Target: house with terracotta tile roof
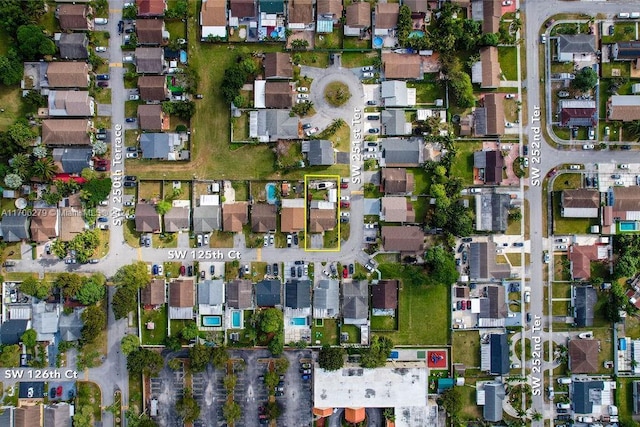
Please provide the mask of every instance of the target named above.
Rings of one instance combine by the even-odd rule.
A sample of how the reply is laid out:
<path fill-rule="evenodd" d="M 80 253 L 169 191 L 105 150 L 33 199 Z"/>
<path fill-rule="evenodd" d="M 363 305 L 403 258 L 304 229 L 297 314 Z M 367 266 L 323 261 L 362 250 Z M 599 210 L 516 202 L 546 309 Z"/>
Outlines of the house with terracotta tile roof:
<path fill-rule="evenodd" d="M 385 252 L 399 252 L 403 256 L 412 256 L 421 255 L 424 250 L 424 243 L 425 235 L 420 226 L 383 226 L 381 229 L 382 245 Z"/>
<path fill-rule="evenodd" d="M 224 39 L 227 37 L 227 0 L 203 0 L 200 13 L 201 36 L 201 40 L 206 40 L 211 37 L 216 37 Z"/>
<path fill-rule="evenodd" d="M 48 63 L 46 73 L 47 87 L 52 88 L 87 88 L 90 80 L 89 75 L 89 65 L 85 62 L 53 62 Z"/>
<path fill-rule="evenodd" d="M 91 141 L 90 136 L 92 125 L 91 121 L 86 119 L 46 119 L 42 121 L 42 141 L 45 145 L 50 146 L 85 145 L 90 145 Z"/>
<path fill-rule="evenodd" d="M 146 306 L 154 306 L 154 307 L 162 305 L 166 303 L 166 283 L 164 279 L 152 279 L 141 291 L 141 303 Z"/>
<path fill-rule="evenodd" d="M 579 189 L 570 189 L 562 191 L 560 204 L 562 217 L 575 218 L 598 218 L 600 209 L 600 195 L 599 191 L 592 189 L 581 188 Z"/>
<path fill-rule="evenodd" d="M 290 108 L 293 103 L 293 92 L 290 83 L 285 81 L 269 81 L 271 80 L 265 82 L 265 108 Z"/>
<path fill-rule="evenodd" d="M 374 34 L 377 36 L 386 36 L 390 34 L 390 32 L 397 28 L 400 4 L 398 3 L 376 3 L 374 14 L 375 14 L 375 27 Z"/>
<path fill-rule="evenodd" d="M 314 30 L 313 2 L 310 0 L 288 0 L 288 28 L 292 30 Z"/>
<path fill-rule="evenodd" d="M 251 221 L 252 231 L 256 233 L 266 233 L 271 231 L 275 232 L 277 225 L 277 214 L 275 205 L 264 203 L 256 203 L 251 206 Z"/>
<path fill-rule="evenodd" d="M 388 280 L 380 280 L 377 284 L 373 284 L 370 286 L 371 292 L 371 301 L 374 317 L 377 313 L 381 315 L 388 315 L 391 311 L 392 315 L 396 311 L 398 303 L 398 296 L 399 284 L 398 280 Z"/>
<path fill-rule="evenodd" d="M 160 19 L 137 19 L 135 25 L 135 29 L 137 36 L 138 45 L 160 45 L 166 42 L 169 38 L 169 34 L 166 30 L 164 20 Z"/>
<path fill-rule="evenodd" d="M 390 52 L 383 52 L 382 55 L 383 71 L 386 79 L 408 79 L 419 80 L 423 79 L 422 64 L 420 56 L 413 54 L 402 54 Z"/>
<path fill-rule="evenodd" d="M 598 115 L 596 106 L 596 102 L 592 100 L 585 100 L 565 99 L 563 100 L 559 100 L 558 105 L 560 120 L 560 125 L 566 127 L 593 126 L 597 125 Z"/>
<path fill-rule="evenodd" d="M 344 36 L 361 36 L 365 31 L 371 27 L 371 5 L 367 2 L 354 2 L 346 7 L 346 17 L 344 29 Z"/>
<path fill-rule="evenodd" d="M 86 225 L 83 216 L 83 212 L 79 209 L 72 207 L 64 207 L 60 209 L 60 232 L 59 239 L 64 242 L 68 242 L 74 239 L 79 234 L 85 231 Z"/>
<path fill-rule="evenodd" d="M 595 262 L 599 259 L 598 252 L 598 245 L 586 245 L 582 246 L 574 245 L 569 246 L 569 252 L 570 270 L 573 280 L 581 280 L 588 281 L 591 276 L 591 261 Z"/>
<path fill-rule="evenodd" d="M 502 7 L 501 0 L 483 0 L 482 3 L 483 10 L 482 31 L 484 33 L 495 33 L 499 32 L 500 21 L 502 14 Z"/>
<path fill-rule="evenodd" d="M 474 81 L 474 83 L 480 83 L 480 88 L 498 88 L 500 84 L 501 73 L 500 64 L 498 60 L 498 48 L 495 46 L 488 46 L 480 49 L 481 78 L 479 82 Z"/>
<path fill-rule="evenodd" d="M 141 99 L 145 101 L 163 101 L 168 98 L 167 77 L 165 76 L 150 76 L 146 75 L 138 77 L 138 86 Z"/>
<path fill-rule="evenodd" d="M 276 52 L 265 53 L 265 57 L 263 61 L 264 69 L 264 75 L 265 79 L 293 79 L 293 66 L 291 61 L 291 57 L 290 53 Z"/>
<path fill-rule="evenodd" d="M 167 5 L 166 0 L 136 0 L 136 3 L 138 12 L 138 16 L 146 17 L 157 16 L 163 16 L 167 9 Z"/>
<path fill-rule="evenodd" d="M 233 203 L 226 203 L 222 205 L 223 227 L 223 231 L 228 232 L 242 232 L 242 226 L 248 223 L 248 202 L 235 202 Z"/>
<path fill-rule="evenodd" d="M 571 339 L 569 342 L 569 369 L 572 374 L 586 374 L 597 373 L 599 369 L 598 356 L 599 358 L 600 345 L 598 340 L 588 339 Z"/>
<path fill-rule="evenodd" d="M 342 16 L 343 9 L 343 5 L 342 1 L 338 0 L 318 0 L 316 3 L 317 14 L 318 16 L 318 21 L 323 20 L 332 20 L 336 25 Z"/>
<path fill-rule="evenodd" d="M 256 4 L 255 0 L 230 0 L 230 22 L 234 20 L 242 20 L 246 18 L 253 18 L 257 16 L 257 11 Z"/>
<path fill-rule="evenodd" d="M 640 119 L 640 95 L 614 95 L 609 98 L 607 105 L 607 116 L 609 120 L 616 120 L 626 122 L 628 122 Z"/>
<path fill-rule="evenodd" d="M 305 222 L 305 203 L 304 199 L 282 199 L 281 214 L 281 232 L 286 233 L 296 233 L 304 230 Z"/>
<path fill-rule="evenodd" d="M 156 210 L 155 205 L 148 203 L 137 203 L 136 206 L 135 217 L 136 231 L 142 233 L 158 233 L 161 231 L 160 216 Z"/>
<path fill-rule="evenodd" d="M 35 209 L 31 218 L 30 230 L 31 232 L 31 240 L 37 243 L 41 243 L 57 237 L 59 233 L 60 223 L 58 208 L 45 208 L 43 209 Z"/>
<path fill-rule="evenodd" d="M 410 195 L 414 190 L 414 181 L 413 174 L 402 168 L 383 168 L 381 172 L 381 181 L 380 191 L 387 195 Z"/>
<path fill-rule="evenodd" d="M 386 196 L 381 198 L 381 203 L 380 220 L 390 223 L 398 222 L 403 223 L 414 223 L 416 219 L 412 204 L 406 197 L 394 196 Z"/>
<path fill-rule="evenodd" d="M 309 209 L 309 224 L 308 231 L 311 233 L 323 233 L 334 229 L 336 225 L 336 214 L 335 210 L 331 209 Z"/>
<path fill-rule="evenodd" d="M 194 281 L 191 279 L 177 279 L 169 284 L 169 319 L 179 319 L 190 320 L 194 318 L 195 294 Z"/>

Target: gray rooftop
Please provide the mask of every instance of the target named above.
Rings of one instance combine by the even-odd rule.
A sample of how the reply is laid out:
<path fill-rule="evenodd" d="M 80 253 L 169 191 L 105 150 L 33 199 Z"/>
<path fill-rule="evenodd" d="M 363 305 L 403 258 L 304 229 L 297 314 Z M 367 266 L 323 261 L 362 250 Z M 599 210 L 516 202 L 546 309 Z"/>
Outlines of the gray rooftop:
<path fill-rule="evenodd" d="M 193 230 L 195 234 L 208 233 L 215 230 L 220 230 L 221 226 L 221 209 L 219 205 L 217 206 L 201 206 L 193 208 Z"/>
<path fill-rule="evenodd" d="M 326 166 L 335 164 L 334 152 L 331 141 L 325 140 L 311 140 L 303 142 L 302 147 L 302 152 L 307 154 L 307 158 L 311 166 Z"/>
<path fill-rule="evenodd" d="M 84 168 L 88 168 L 90 166 L 90 162 L 93 155 L 92 147 L 82 147 L 80 148 L 57 148 L 53 150 L 53 156 L 55 160 L 60 160 L 64 173 L 80 174 Z"/>
<path fill-rule="evenodd" d="M 48 304 L 42 301 L 32 305 L 32 327 L 37 333 L 37 341 L 52 341 L 54 337 L 54 334 L 58 332 L 58 323 L 60 314 L 58 306 L 55 304 Z"/>
<path fill-rule="evenodd" d="M 149 159 L 161 159 L 168 160 L 174 152 L 174 148 L 180 145 L 180 139 L 178 134 L 166 133 L 143 133 L 140 138 L 140 146 L 142 150 L 142 158 Z"/>
<path fill-rule="evenodd" d="M 485 404 L 483 410 L 483 416 L 487 421 L 494 422 L 498 422 L 502 420 L 502 403 L 505 397 L 505 392 L 503 384 L 499 383 L 488 383 L 484 385 L 485 395 Z"/>
<path fill-rule="evenodd" d="M 26 331 L 28 324 L 28 320 L 24 319 L 17 319 L 13 320 L 8 320 L 3 323 L 0 327 L 0 340 L 1 344 L 6 345 L 13 345 L 19 343 L 22 335 Z"/>
<path fill-rule="evenodd" d="M 215 306 L 224 304 L 224 294 L 225 286 L 223 280 L 218 279 L 214 280 L 205 280 L 204 282 L 200 282 L 197 287 L 197 302 L 198 304 Z"/>
<path fill-rule="evenodd" d="M 480 214 L 480 221 L 477 225 L 477 230 L 500 232 L 504 232 L 508 225 L 508 211 L 510 204 L 510 198 L 509 194 L 497 193 L 483 193 L 475 198 L 480 201 L 480 209 L 476 209 L 476 212 Z"/>
<path fill-rule="evenodd" d="M 12 212 L 3 215 L 1 223 L 3 240 L 6 242 L 16 242 L 30 238 L 29 237 L 29 225 L 30 223 L 28 215 L 19 215 Z"/>
<path fill-rule="evenodd" d="M 276 141 L 279 139 L 299 139 L 299 120 L 297 116 L 291 117 L 289 110 L 283 109 L 267 109 L 255 112 L 251 112 L 250 116 L 252 123 L 255 116 L 255 132 L 250 132 L 250 137 L 257 138 L 262 142 Z"/>
<path fill-rule="evenodd" d="M 574 305 L 575 313 L 574 320 L 578 327 L 588 327 L 593 326 L 594 314 L 594 308 L 598 298 L 596 290 L 591 286 L 574 286 Z"/>
<path fill-rule="evenodd" d="M 572 401 L 575 414 L 592 414 L 594 404 L 600 404 L 601 400 L 601 391 L 605 389 L 605 385 L 603 381 L 577 381 L 572 383 L 573 391 Z"/>
<path fill-rule="evenodd" d="M 574 54 L 579 53 L 595 53 L 597 50 L 595 36 L 591 34 L 577 34 L 573 35 L 563 34 L 558 34 L 558 48 L 559 54 L 566 53 L 570 53 Z"/>
<path fill-rule="evenodd" d="M 386 166 L 419 166 L 423 159 L 423 143 L 422 139 L 418 138 L 403 139 L 399 138 L 387 138 L 382 140 L 381 147 Z"/>
<path fill-rule="evenodd" d="M 84 33 L 62 33 L 59 40 L 56 42 L 60 51 L 60 57 L 66 59 L 84 59 L 88 58 L 88 36 Z"/>
<path fill-rule="evenodd" d="M 390 80 L 381 82 L 381 97 L 384 101 L 384 105 L 387 107 L 405 107 L 410 105 L 409 100 L 407 85 L 405 81 Z"/>
<path fill-rule="evenodd" d="M 395 136 L 402 135 L 406 135 L 410 133 L 410 128 L 408 129 L 407 122 L 404 110 L 396 109 L 390 110 L 383 110 L 381 114 L 382 133 L 385 135 Z"/>
<path fill-rule="evenodd" d="M 266 279 L 257 283 L 255 288 L 256 296 L 256 304 L 260 307 L 272 307 L 281 304 L 281 282 L 276 279 Z"/>
<path fill-rule="evenodd" d="M 490 372 L 493 375 L 501 375 L 509 373 L 509 348 L 506 334 L 490 334 L 491 357 Z"/>
<path fill-rule="evenodd" d="M 343 283 L 343 298 L 342 311 L 344 319 L 367 319 L 369 310 L 369 298 L 368 281 L 352 281 L 350 282 Z"/>
<path fill-rule="evenodd" d="M 291 279 L 286 283 L 285 292 L 285 306 L 294 309 L 309 308 L 311 305 L 311 284 L 309 280 L 305 279 L 303 280 Z"/>
<path fill-rule="evenodd" d="M 313 301 L 314 317 L 318 318 L 329 317 L 336 317 L 339 313 L 339 289 L 337 280 L 329 279 L 322 279 L 317 282 L 313 295 Z"/>
<path fill-rule="evenodd" d="M 84 309 L 74 309 L 73 313 L 69 315 L 62 313 L 59 318 L 59 322 L 58 327 L 61 338 L 64 341 L 76 341 L 80 339 L 83 325 L 81 314 Z"/>

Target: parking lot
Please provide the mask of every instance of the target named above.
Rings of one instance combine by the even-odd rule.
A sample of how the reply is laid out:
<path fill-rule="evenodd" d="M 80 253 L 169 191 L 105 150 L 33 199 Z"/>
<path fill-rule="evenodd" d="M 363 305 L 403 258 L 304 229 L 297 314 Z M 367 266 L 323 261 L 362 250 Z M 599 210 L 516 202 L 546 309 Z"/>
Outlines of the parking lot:
<path fill-rule="evenodd" d="M 204 372 L 193 373 L 193 395 L 201 408 L 200 419 L 194 425 L 203 427 L 212 425 L 212 422 L 220 422 L 223 420 L 222 413 L 222 407 L 226 399 L 226 392 L 223 385 L 224 371 L 215 369 L 210 364 Z"/>
<path fill-rule="evenodd" d="M 312 407 L 311 386 L 312 380 L 303 381 L 300 371 L 300 362 L 311 362 L 312 351 L 296 351 L 286 352 L 285 355 L 289 361 L 290 365 L 285 377 L 284 396 L 276 398 L 282 407 L 281 415 L 277 421 L 277 425 L 284 427 L 298 427 L 311 425 L 312 419 L 311 413 L 309 409 Z"/>
<path fill-rule="evenodd" d="M 177 413 L 175 409 L 175 403 L 182 395 L 184 388 L 184 372 L 182 368 L 178 371 L 173 371 L 166 366 L 158 376 L 150 379 L 150 393 L 149 400 L 154 398 L 158 399 L 158 414 L 157 419 L 161 425 L 174 426 L 180 425 L 181 418 Z"/>
<path fill-rule="evenodd" d="M 608 163 L 604 164 L 598 164 L 599 187 L 600 191 L 606 191 L 609 187 L 620 186 L 628 187 L 638 185 L 640 173 L 640 164 L 617 164 Z M 588 182 L 585 177 L 586 184 Z M 589 174 L 588 177 L 592 177 Z"/>

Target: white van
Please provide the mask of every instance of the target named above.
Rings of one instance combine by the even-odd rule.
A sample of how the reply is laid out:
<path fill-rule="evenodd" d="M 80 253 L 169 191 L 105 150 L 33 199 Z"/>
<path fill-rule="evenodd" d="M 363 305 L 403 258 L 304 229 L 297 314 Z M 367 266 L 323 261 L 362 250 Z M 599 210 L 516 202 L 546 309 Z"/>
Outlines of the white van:
<path fill-rule="evenodd" d="M 630 18 L 630 14 L 626 12 L 620 12 L 622 13 L 618 13 L 617 17 L 620 19 L 626 19 Z"/>
<path fill-rule="evenodd" d="M 106 25 L 108 23 L 108 19 L 106 18 L 95 18 L 94 21 L 95 24 L 98 25 Z"/>
<path fill-rule="evenodd" d="M 636 19 L 640 18 L 640 12 L 633 12 L 629 14 L 631 19 Z"/>
<path fill-rule="evenodd" d="M 568 403 L 557 403 L 556 405 L 557 409 L 567 410 L 570 409 L 570 404 Z"/>
<path fill-rule="evenodd" d="M 580 416 L 576 418 L 578 422 L 587 423 L 589 424 L 594 422 L 594 418 L 590 416 Z"/>
<path fill-rule="evenodd" d="M 558 378 L 557 380 L 558 384 L 562 384 L 567 385 L 572 383 L 572 379 L 568 377 L 564 377 L 562 378 Z"/>
<path fill-rule="evenodd" d="M 526 303 L 530 303 L 531 297 L 531 295 L 529 291 L 526 291 L 524 295 L 524 302 Z"/>

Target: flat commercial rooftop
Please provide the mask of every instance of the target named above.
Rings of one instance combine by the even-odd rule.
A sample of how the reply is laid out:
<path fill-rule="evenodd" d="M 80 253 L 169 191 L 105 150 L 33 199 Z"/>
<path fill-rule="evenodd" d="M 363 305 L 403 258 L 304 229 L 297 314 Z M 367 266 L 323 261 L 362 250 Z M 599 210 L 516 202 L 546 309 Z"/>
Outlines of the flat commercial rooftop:
<path fill-rule="evenodd" d="M 428 380 L 428 369 L 423 362 L 398 362 L 394 363 L 388 363 L 386 367 L 373 369 L 363 369 L 356 365 L 331 372 L 318 368 L 314 369 L 314 406 L 318 408 L 368 407 L 372 408 L 425 406 L 427 402 Z"/>

